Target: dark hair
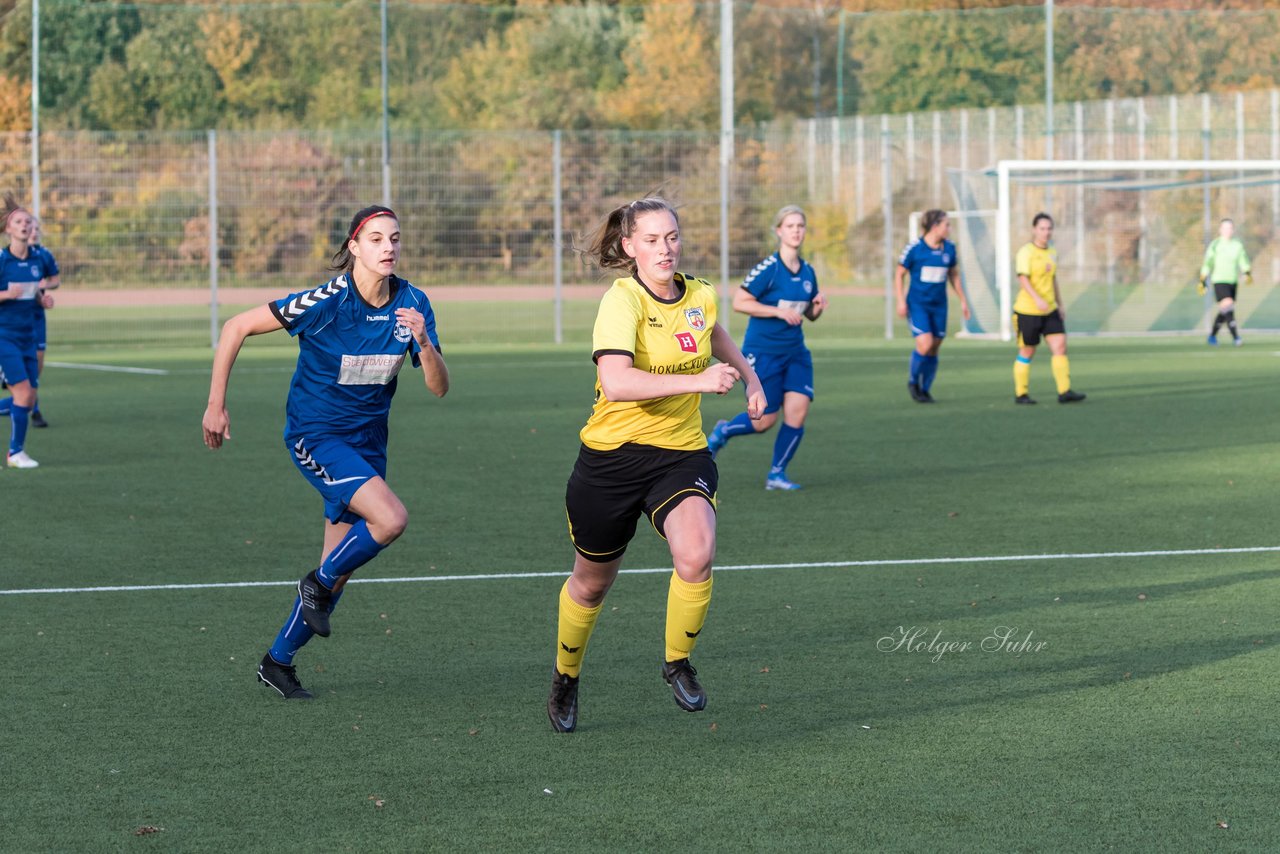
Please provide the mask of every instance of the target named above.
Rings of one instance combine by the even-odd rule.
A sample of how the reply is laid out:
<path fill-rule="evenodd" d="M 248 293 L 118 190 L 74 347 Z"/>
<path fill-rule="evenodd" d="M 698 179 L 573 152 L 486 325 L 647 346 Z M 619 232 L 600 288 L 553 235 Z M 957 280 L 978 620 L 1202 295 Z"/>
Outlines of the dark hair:
<path fill-rule="evenodd" d="M 1044 212 L 1038 212 L 1033 218 L 1032 223 L 1032 227 L 1035 228 L 1041 220 L 1048 220 L 1052 226 L 1053 222 L 1053 218 L 1048 214 Z"/>
<path fill-rule="evenodd" d="M 356 212 L 353 216 L 348 229 L 347 234 L 339 249 L 332 257 L 329 269 L 350 272 L 354 265 L 354 257 L 349 250 L 349 244 L 357 235 L 360 229 L 371 219 L 385 215 L 398 220 L 396 214 L 388 207 L 381 205 L 371 205 Z"/>
<path fill-rule="evenodd" d="M 1229 218 L 1223 218 L 1220 222 L 1220 224 L 1230 224 L 1234 225 L 1233 219 Z"/>
<path fill-rule="evenodd" d="M 928 233 L 943 220 L 947 218 L 946 212 L 940 209 L 932 209 L 924 212 L 921 222 L 922 233 Z"/>
<path fill-rule="evenodd" d="M 19 211 L 26 211 L 26 208 L 19 204 L 14 195 L 7 191 L 3 196 L 3 217 L 2 215 L 3 228 L 7 229 L 10 217 L 15 213 Z"/>
<path fill-rule="evenodd" d="M 663 198 L 654 196 L 632 201 L 617 208 L 610 212 L 601 226 L 587 238 L 587 247 L 580 252 L 602 269 L 626 269 L 634 275 L 637 271 L 635 260 L 626 254 L 622 246 L 622 239 L 633 235 L 638 217 L 652 212 L 665 211 L 671 214 L 679 226 L 678 216 L 673 206 Z"/>

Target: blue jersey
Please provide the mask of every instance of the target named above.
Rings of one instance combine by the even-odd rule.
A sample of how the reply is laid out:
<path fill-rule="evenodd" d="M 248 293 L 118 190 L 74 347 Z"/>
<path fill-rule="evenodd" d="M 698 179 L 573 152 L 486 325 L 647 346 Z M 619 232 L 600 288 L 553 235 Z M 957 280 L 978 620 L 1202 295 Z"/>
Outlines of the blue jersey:
<path fill-rule="evenodd" d="M 936 249 L 929 246 L 921 237 L 909 243 L 897 262 L 911 274 L 907 300 L 909 304 L 945 304 L 947 299 L 946 290 L 949 271 L 958 263 L 954 244 L 946 240 Z"/>
<path fill-rule="evenodd" d="M 424 314 L 429 341 L 439 350 L 433 310 L 425 294 L 404 280 L 392 276 L 389 303 L 375 308 L 363 300 L 349 274 L 344 274 L 323 285 L 291 295 L 269 304 L 274 315 L 299 343 L 299 355 L 286 406 L 285 437 L 353 434 L 372 427 L 385 426 L 398 375 L 407 356 L 415 367 L 420 366 L 420 347 L 408 328 L 398 323 L 394 312 L 399 308 L 413 308 Z"/>
<path fill-rule="evenodd" d="M 31 335 L 37 316 L 36 308 L 39 304 L 38 293 L 38 284 L 47 274 L 46 262 L 40 253 L 29 251 L 26 259 L 18 259 L 7 247 L 0 251 L 0 291 L 18 290 L 21 295 L 17 298 L 0 301 L 0 334 L 8 338 L 24 338 Z"/>
<path fill-rule="evenodd" d="M 51 252 L 41 244 L 34 244 L 30 246 L 31 256 L 38 256 L 41 260 L 44 271 L 43 279 L 61 275 L 55 259 Z M 40 301 L 36 300 L 35 312 L 37 319 L 45 315 L 45 309 Z"/>
<path fill-rule="evenodd" d="M 748 291 L 761 304 L 792 309 L 803 314 L 809 309 L 812 299 L 818 292 L 816 274 L 811 266 L 801 258 L 799 270 L 794 273 L 786 267 L 777 252 L 762 261 L 748 274 L 741 287 Z M 801 324 L 793 326 L 779 318 L 753 317 L 749 320 L 742 346 L 743 352 L 758 353 L 790 353 L 804 349 L 804 338 Z"/>

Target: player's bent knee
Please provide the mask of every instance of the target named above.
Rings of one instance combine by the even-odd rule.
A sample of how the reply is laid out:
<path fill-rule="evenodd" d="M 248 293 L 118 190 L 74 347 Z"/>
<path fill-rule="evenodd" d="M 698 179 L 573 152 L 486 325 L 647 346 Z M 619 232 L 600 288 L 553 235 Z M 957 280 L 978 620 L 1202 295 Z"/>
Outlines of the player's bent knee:
<path fill-rule="evenodd" d="M 372 536 L 383 545 L 387 545 L 400 537 L 407 528 L 408 518 L 407 510 L 397 501 L 394 506 L 385 508 L 365 521 Z"/>

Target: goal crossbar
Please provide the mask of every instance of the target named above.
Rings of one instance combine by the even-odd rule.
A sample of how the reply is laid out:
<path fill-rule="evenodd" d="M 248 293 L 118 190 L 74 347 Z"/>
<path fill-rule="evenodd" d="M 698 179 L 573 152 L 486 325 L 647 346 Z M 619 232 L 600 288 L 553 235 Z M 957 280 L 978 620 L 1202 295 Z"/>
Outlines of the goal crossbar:
<path fill-rule="evenodd" d="M 1280 172 L 1280 160 L 1002 160 L 997 163 L 995 171 L 997 182 L 996 243 L 996 281 L 1000 302 L 1001 339 L 1009 341 L 1012 337 L 1012 259 L 1010 182 L 1012 175 L 1019 173 L 1052 172 L 1146 172 L 1167 171 L 1208 172 Z"/>

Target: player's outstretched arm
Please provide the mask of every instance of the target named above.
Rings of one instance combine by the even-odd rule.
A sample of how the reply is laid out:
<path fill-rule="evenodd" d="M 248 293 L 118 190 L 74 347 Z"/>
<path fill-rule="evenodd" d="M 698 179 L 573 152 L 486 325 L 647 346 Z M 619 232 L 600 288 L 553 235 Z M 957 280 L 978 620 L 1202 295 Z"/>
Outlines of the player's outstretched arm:
<path fill-rule="evenodd" d="M 208 405 L 203 420 L 204 443 L 211 449 L 219 449 L 225 439 L 230 439 L 229 419 L 225 406 L 226 396 L 231 370 L 244 341 L 251 335 L 263 334 L 283 328 L 280 321 L 266 304 L 234 316 L 223 325 L 214 357 Z"/>
<path fill-rule="evenodd" d="M 713 356 L 734 369 L 740 376 L 746 385 L 747 411 L 750 418 L 754 420 L 762 416 L 767 405 L 766 398 L 761 384 L 751 365 L 723 326 L 717 323 L 713 330 L 711 339 Z"/>

